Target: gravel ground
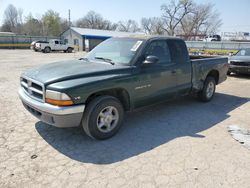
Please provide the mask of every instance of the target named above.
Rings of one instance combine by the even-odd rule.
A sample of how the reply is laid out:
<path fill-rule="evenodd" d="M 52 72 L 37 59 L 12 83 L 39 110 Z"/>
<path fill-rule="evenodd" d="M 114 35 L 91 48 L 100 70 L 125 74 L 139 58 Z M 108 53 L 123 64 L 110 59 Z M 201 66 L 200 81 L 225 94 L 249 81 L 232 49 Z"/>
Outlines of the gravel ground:
<path fill-rule="evenodd" d="M 104 141 L 93 141 L 83 134 L 80 128 L 61 129 L 55 128 L 38 121 L 24 109 L 18 97 L 19 77 L 21 72 L 31 67 L 59 60 L 74 59 L 81 57 L 84 53 L 75 53 L 71 54 L 57 53 L 45 54 L 33 52 L 29 50 L 0 50 L 0 109 L 0 187 L 113 187 L 226 187 L 250 187 L 250 151 L 231 137 L 227 130 L 228 126 L 235 125 L 250 130 L 250 77 L 243 77 L 235 76 L 229 77 L 227 81 L 218 86 L 214 101 L 205 104 L 198 102 L 192 97 L 183 98 L 170 102 L 146 108 L 136 112 L 127 114 L 126 120 L 120 132 L 110 140 Z"/>

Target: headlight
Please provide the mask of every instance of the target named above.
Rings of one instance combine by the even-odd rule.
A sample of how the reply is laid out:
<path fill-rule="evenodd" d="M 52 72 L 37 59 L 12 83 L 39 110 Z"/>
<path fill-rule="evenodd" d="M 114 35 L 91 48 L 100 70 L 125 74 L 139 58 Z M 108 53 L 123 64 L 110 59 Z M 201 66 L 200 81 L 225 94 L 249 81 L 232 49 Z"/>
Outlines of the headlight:
<path fill-rule="evenodd" d="M 73 102 L 67 94 L 55 91 L 50 90 L 46 90 L 46 102 L 53 105 L 60 106 L 68 106 L 73 105 Z"/>

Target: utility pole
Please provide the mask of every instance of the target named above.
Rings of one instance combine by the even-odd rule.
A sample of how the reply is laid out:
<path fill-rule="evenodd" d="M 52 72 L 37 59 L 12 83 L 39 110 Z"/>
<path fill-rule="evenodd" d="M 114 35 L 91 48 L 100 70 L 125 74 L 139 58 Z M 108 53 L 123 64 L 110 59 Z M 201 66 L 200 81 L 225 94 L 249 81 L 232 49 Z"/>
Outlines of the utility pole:
<path fill-rule="evenodd" d="M 68 13 L 68 26 L 71 27 L 71 10 L 69 8 Z"/>

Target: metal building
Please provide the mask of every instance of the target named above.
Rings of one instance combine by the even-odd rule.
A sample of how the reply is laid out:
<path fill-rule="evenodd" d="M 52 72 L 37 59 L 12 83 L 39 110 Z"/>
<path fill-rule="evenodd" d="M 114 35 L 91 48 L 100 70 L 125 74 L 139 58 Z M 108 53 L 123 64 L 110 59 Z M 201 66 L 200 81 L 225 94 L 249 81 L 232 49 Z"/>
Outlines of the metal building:
<path fill-rule="evenodd" d="M 125 37 L 130 35 L 134 33 L 122 32 L 112 31 L 106 30 L 88 29 L 84 28 L 70 27 L 70 28 L 61 34 L 61 37 L 64 42 L 75 46 L 75 50 L 84 51 L 89 51 L 91 50 L 100 43 L 105 40 L 112 37 Z"/>

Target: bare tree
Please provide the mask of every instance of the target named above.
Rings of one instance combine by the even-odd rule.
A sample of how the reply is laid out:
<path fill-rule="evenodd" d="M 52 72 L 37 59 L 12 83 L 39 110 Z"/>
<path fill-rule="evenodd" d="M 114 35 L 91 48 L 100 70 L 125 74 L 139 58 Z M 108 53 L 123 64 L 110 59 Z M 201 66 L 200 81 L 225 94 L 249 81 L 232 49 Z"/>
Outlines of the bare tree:
<path fill-rule="evenodd" d="M 118 26 L 117 30 L 123 32 L 136 32 L 140 31 L 140 28 L 138 24 L 135 20 L 128 20 L 126 21 L 122 21 L 118 22 Z"/>
<path fill-rule="evenodd" d="M 111 30 L 115 30 L 117 26 L 116 24 L 113 24 L 109 21 L 105 19 L 99 14 L 93 11 L 90 11 L 82 18 L 76 21 L 76 26 L 79 27 L 85 28 L 98 29 Z"/>
<path fill-rule="evenodd" d="M 169 4 L 165 4 L 161 6 L 161 10 L 163 11 L 163 15 L 162 16 L 164 20 L 164 25 L 165 25 L 163 29 L 170 35 L 173 36 L 177 27 L 186 15 L 190 13 L 192 11 L 192 7 L 193 3 L 192 0 L 171 0 Z"/>
<path fill-rule="evenodd" d="M 16 32 L 16 30 L 18 23 L 18 12 L 16 8 L 16 7 L 11 4 L 9 5 L 8 6 L 4 12 L 4 18 L 3 25 L 2 27 L 3 31 L 14 32 Z"/>
<path fill-rule="evenodd" d="M 221 25 L 222 24 L 222 20 L 220 19 L 219 15 L 216 10 L 215 12 L 213 9 L 214 5 L 209 3 L 210 4 L 206 4 L 194 5 L 193 8 L 192 13 L 187 15 L 182 19 L 181 23 L 182 33 L 186 36 L 186 40 L 196 36 L 201 35 L 206 35 L 212 33 L 216 33 Z"/>
<path fill-rule="evenodd" d="M 41 20 L 34 18 L 31 13 L 26 17 L 25 18 L 25 23 L 23 25 L 23 34 L 27 35 L 31 35 L 36 36 L 43 35 L 43 31 L 42 29 L 43 25 L 41 21 Z"/>
<path fill-rule="evenodd" d="M 151 17 L 153 18 L 142 18 L 141 23 L 142 30 L 147 34 L 153 35 L 157 34 L 155 35 L 163 35 L 164 33 L 163 25 L 164 27 L 163 20 L 161 18 L 155 17 Z"/>

